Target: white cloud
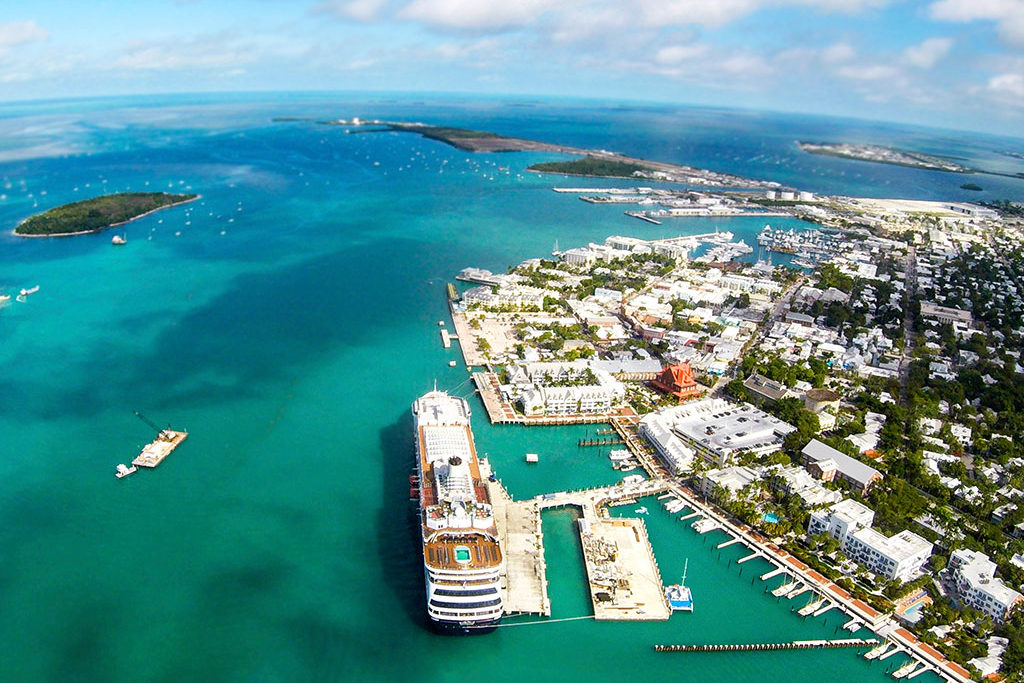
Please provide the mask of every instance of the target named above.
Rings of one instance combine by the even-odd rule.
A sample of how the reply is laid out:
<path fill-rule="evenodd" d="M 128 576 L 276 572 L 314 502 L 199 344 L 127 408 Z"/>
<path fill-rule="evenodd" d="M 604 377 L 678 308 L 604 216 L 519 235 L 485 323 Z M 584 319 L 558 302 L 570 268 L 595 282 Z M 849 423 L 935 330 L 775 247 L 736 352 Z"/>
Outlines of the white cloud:
<path fill-rule="evenodd" d="M 383 10 L 387 4 L 387 0 L 336 0 L 329 2 L 325 2 L 315 6 L 313 12 L 332 14 L 340 18 L 364 22 L 374 21 L 381 16 Z"/>
<path fill-rule="evenodd" d="M 904 60 L 911 65 L 919 68 L 928 69 L 933 66 L 948 53 L 953 43 L 952 39 L 945 37 L 940 38 L 930 38 L 917 45 L 909 46 L 903 50 Z"/>
<path fill-rule="evenodd" d="M 988 89 L 993 92 L 999 94 L 1009 94 L 1020 98 L 1024 98 L 1024 77 L 1019 73 L 1004 73 L 991 78 L 988 83 Z"/>
<path fill-rule="evenodd" d="M 991 21 L 995 23 L 999 34 L 1004 41 L 1019 46 L 1024 46 L 1024 3 L 1020 0 L 938 0 L 929 7 L 929 12 L 932 18 L 945 21 L 963 23 L 977 21 Z"/>
<path fill-rule="evenodd" d="M 48 39 L 49 35 L 47 31 L 38 26 L 34 21 L 15 21 L 13 22 L 0 23 L 0 56 L 6 54 L 11 48 L 31 42 Z"/>
<path fill-rule="evenodd" d="M 856 55 L 855 50 L 847 43 L 836 43 L 823 50 L 820 57 L 826 62 L 833 64 L 847 62 L 853 59 Z"/>
<path fill-rule="evenodd" d="M 692 44 L 688 45 L 677 45 L 667 46 L 659 49 L 655 55 L 654 59 L 656 63 L 666 65 L 678 64 L 682 62 L 692 60 L 705 54 L 708 49 L 707 45 Z"/>
<path fill-rule="evenodd" d="M 400 18 L 421 22 L 433 27 L 478 30 L 503 30 L 527 26 L 535 22 L 538 16 L 553 6 L 560 6 L 547 0 L 414 0 L 397 13 Z"/>
<path fill-rule="evenodd" d="M 840 75 L 851 80 L 864 81 L 884 81 L 897 79 L 901 75 L 900 70 L 892 66 L 879 64 L 863 64 L 861 65 L 851 65 L 842 67 L 837 71 Z"/>
<path fill-rule="evenodd" d="M 125 45 L 120 56 L 114 60 L 113 67 L 122 69 L 164 71 L 194 69 L 213 69 L 224 70 L 226 74 L 245 66 L 269 59 L 296 57 L 306 48 L 288 40 L 274 36 L 247 35 L 242 37 L 226 31 L 216 34 L 198 35 L 188 39 L 152 41 L 137 40 Z"/>

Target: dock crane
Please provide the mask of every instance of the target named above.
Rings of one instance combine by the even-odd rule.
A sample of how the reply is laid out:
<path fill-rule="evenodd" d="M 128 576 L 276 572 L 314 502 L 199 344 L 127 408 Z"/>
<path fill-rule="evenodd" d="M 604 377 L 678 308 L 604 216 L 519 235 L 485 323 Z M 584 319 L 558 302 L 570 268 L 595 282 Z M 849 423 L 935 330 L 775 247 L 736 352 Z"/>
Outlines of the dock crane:
<path fill-rule="evenodd" d="M 165 433 L 170 430 L 170 424 L 166 430 L 160 427 L 147 418 L 142 414 L 138 411 L 133 411 L 135 416 L 152 428 L 158 432 L 158 437 L 166 439 Z"/>

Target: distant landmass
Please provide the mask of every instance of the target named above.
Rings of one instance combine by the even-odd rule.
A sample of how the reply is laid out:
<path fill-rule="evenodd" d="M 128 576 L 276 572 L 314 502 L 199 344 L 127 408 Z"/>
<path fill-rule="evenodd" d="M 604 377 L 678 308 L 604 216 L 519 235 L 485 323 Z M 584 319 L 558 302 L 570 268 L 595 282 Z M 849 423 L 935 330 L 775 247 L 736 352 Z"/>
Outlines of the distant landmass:
<path fill-rule="evenodd" d="M 318 122 L 329 125 L 345 126 L 348 133 L 369 133 L 390 131 L 415 133 L 468 152 L 512 152 L 516 151 L 549 152 L 582 156 L 583 158 L 569 161 L 535 164 L 527 170 L 538 172 L 613 177 L 633 177 L 636 172 L 649 179 L 693 185 L 755 189 L 774 189 L 780 187 L 778 183 L 751 179 L 687 166 L 634 158 L 606 150 L 590 150 L 520 138 L 508 137 L 491 132 L 418 123 L 354 119 L 348 120 L 342 119 Z M 292 119 L 278 117 L 275 121 L 284 122 Z"/>
<path fill-rule="evenodd" d="M 66 236 L 93 233 L 131 221 L 160 209 L 188 202 L 198 198 L 198 194 L 176 194 L 155 192 L 151 193 L 118 193 L 96 197 L 59 206 L 25 220 L 15 228 L 14 234 L 28 237 L 51 236 Z"/>
<path fill-rule="evenodd" d="M 807 153 L 896 165 L 958 173 L 971 173 L 975 170 L 937 156 L 882 146 L 841 143 L 814 143 L 801 141 L 796 144 Z"/>
<path fill-rule="evenodd" d="M 868 145 L 844 143 L 817 143 L 798 141 L 798 146 L 806 153 L 878 163 L 882 163 L 923 169 L 966 174 L 981 174 L 1015 178 L 1024 178 L 1024 173 L 1007 173 L 971 168 L 953 161 L 948 158 L 877 145 Z M 1001 152 L 1005 155 L 1016 158 L 1024 158 L 1024 156 L 1014 152 Z M 964 189 L 971 190 L 975 187 L 962 186 Z"/>

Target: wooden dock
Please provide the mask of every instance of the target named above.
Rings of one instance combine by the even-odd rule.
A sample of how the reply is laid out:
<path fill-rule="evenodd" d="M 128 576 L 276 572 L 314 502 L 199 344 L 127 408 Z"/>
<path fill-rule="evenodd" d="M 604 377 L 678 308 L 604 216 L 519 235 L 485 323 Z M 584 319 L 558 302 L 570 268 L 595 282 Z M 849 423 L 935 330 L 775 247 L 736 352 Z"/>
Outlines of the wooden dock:
<path fill-rule="evenodd" d="M 160 432 L 155 440 L 145 446 L 137 457 L 132 461 L 132 465 L 142 467 L 155 468 L 189 436 L 187 432 L 166 429 Z"/>

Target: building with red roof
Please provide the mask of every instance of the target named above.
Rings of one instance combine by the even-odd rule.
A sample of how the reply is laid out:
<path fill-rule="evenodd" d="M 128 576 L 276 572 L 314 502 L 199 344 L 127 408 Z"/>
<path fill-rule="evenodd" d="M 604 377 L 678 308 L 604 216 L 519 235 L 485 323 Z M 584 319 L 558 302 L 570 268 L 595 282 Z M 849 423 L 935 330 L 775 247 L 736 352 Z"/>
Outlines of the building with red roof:
<path fill-rule="evenodd" d="M 681 364 L 666 367 L 658 377 L 652 381 L 652 385 L 660 391 L 674 396 L 681 401 L 696 397 L 700 394 L 700 390 L 695 379 L 689 361 Z"/>

